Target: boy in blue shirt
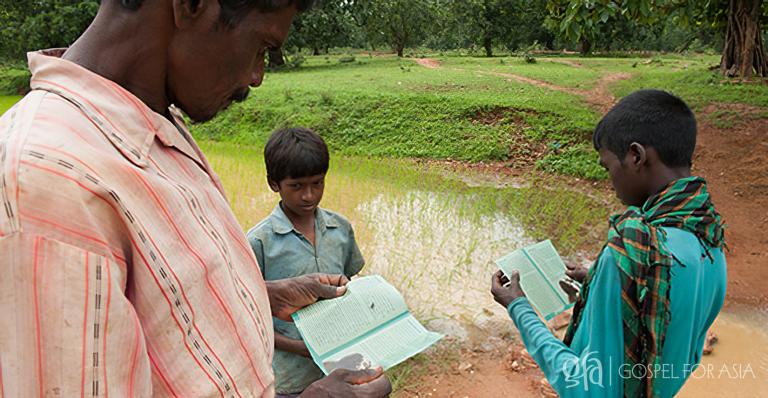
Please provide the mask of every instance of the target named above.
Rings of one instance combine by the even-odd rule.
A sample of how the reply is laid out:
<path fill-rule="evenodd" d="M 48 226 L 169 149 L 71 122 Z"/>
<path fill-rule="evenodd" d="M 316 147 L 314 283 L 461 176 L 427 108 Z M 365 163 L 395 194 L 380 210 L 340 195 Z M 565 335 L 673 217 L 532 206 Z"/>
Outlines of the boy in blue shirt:
<path fill-rule="evenodd" d="M 678 392 L 700 361 L 707 332 L 723 305 L 726 287 L 726 269 L 722 221 L 712 205 L 705 180 L 691 176 L 691 163 L 696 141 L 696 123 L 694 115 L 682 100 L 666 92 L 655 90 L 641 90 L 622 99 L 599 123 L 593 135 L 594 146 L 600 155 L 600 163 L 607 170 L 617 195 L 628 207 L 626 212 L 611 218 L 607 241 L 596 262 L 586 274 L 570 268 L 567 275 L 584 281 L 564 341 L 559 341 L 543 324 L 532 308 L 519 284 L 520 274 L 514 273 L 509 281 L 499 271 L 493 276 L 492 290 L 495 300 L 504 306 L 520 331 L 524 344 L 560 397 L 672 397 Z"/>
<path fill-rule="evenodd" d="M 343 274 L 349 278 L 359 273 L 364 264 L 364 260 L 357 245 L 351 225 L 343 216 L 318 207 L 323 196 L 326 173 L 329 167 L 329 154 L 326 144 L 318 134 L 306 128 L 291 128 L 275 131 L 266 144 L 264 152 L 269 187 L 280 195 L 281 200 L 272 213 L 249 231 L 247 235 L 265 280 L 277 280 L 312 273 Z M 306 346 L 294 324 L 273 317 L 275 334 L 275 355 L 273 361 L 277 396 L 294 396 L 324 375 L 314 363 Z"/>

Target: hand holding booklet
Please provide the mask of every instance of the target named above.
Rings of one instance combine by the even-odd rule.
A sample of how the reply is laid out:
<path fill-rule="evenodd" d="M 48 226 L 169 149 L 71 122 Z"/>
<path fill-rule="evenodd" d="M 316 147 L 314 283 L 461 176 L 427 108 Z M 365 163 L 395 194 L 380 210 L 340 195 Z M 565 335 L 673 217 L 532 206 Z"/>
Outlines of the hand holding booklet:
<path fill-rule="evenodd" d="M 426 330 L 409 311 L 402 296 L 396 289 L 380 276 L 376 275 L 355 279 L 348 284 L 346 294 L 338 298 L 320 301 L 296 312 L 292 317 L 308 348 L 315 362 L 326 375 L 337 368 L 356 370 L 379 366 L 387 369 L 417 354 L 441 339 L 443 335 Z"/>
<path fill-rule="evenodd" d="M 574 303 L 570 303 L 567 294 L 559 288 L 558 281 L 568 278 L 565 274 L 566 267 L 550 240 L 542 242 L 517 250 L 497 260 L 497 265 L 509 279 L 512 272 L 516 270 L 520 273 L 520 284 L 528 299 L 536 311 L 547 320 L 572 307 Z"/>

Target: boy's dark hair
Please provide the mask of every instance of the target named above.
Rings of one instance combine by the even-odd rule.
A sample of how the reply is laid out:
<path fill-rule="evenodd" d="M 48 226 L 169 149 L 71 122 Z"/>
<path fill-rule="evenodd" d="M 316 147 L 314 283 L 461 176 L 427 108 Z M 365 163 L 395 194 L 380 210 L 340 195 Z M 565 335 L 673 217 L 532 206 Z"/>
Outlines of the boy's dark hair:
<path fill-rule="evenodd" d="M 301 127 L 278 129 L 270 137 L 265 147 L 264 154 L 268 180 L 278 183 L 287 178 L 301 178 L 326 173 L 329 167 L 329 153 L 326 145 L 322 138 L 312 130 Z"/>
<path fill-rule="evenodd" d="M 617 156 L 621 162 L 625 157 L 631 143 L 636 142 L 642 145 L 655 148 L 664 164 L 669 167 L 690 167 L 696 142 L 697 126 L 695 116 L 683 100 L 667 92 L 659 90 L 639 90 L 620 100 L 600 121 L 593 134 L 593 143 L 596 150 L 604 147 Z"/>
<path fill-rule="evenodd" d="M 225 26 L 233 26 L 239 22 L 250 10 L 257 9 L 264 12 L 275 11 L 291 5 L 295 5 L 299 12 L 303 12 L 314 6 L 315 0 L 218 0 L 222 8 L 220 20 Z M 139 9 L 145 0 L 119 0 L 126 9 L 135 10 Z"/>

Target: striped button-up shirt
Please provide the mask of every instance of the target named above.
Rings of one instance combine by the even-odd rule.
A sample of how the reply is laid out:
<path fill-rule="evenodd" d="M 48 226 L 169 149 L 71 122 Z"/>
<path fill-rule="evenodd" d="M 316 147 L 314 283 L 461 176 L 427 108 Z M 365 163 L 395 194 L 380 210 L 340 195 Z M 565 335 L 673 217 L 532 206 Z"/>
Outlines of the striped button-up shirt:
<path fill-rule="evenodd" d="M 60 57 L 60 50 L 29 54 L 33 91 L 0 118 L 0 355 L 0 395 L 12 397 L 55 396 L 235 396 L 271 396 L 273 392 L 272 354 L 273 348 L 272 322 L 265 284 L 247 240 L 229 208 L 220 183 L 173 107 L 167 117 L 157 114 L 124 88 Z"/>

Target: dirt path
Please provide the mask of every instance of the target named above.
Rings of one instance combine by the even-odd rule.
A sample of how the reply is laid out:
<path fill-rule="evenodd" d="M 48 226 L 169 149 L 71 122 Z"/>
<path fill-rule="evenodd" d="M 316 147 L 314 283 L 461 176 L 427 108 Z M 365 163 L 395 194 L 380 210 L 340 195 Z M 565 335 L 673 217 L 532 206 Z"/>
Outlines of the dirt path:
<path fill-rule="evenodd" d="M 437 69 L 441 68 L 441 66 L 440 62 L 434 59 L 424 58 L 417 58 L 419 59 L 415 59 L 415 62 L 422 66 L 426 67 L 430 69 Z"/>
<path fill-rule="evenodd" d="M 730 251 L 726 253 L 728 265 L 728 285 L 726 305 L 747 305 L 751 307 L 768 308 L 768 156 L 768 119 L 758 117 L 759 110 L 741 105 L 722 105 L 710 106 L 698 115 L 699 125 L 697 149 L 694 161 L 694 173 L 707 179 L 716 206 L 723 216 L 728 226 L 726 237 Z M 726 109 L 732 112 L 733 126 L 729 128 L 718 127 L 710 120 L 713 111 Z"/>
<path fill-rule="evenodd" d="M 611 93 L 609 89 L 610 85 L 618 81 L 629 79 L 632 75 L 628 73 L 613 73 L 607 74 L 597 81 L 594 88 L 588 90 L 562 86 L 557 85 L 549 82 L 511 73 L 484 71 L 473 71 L 480 74 L 496 76 L 514 80 L 519 82 L 533 85 L 555 91 L 563 92 L 580 96 L 591 106 L 599 111 L 604 113 L 615 103 L 616 99 Z M 442 68 L 440 62 L 434 59 L 426 58 L 419 58 L 414 61 L 422 66 L 432 69 L 438 69 Z M 566 63 L 574 67 L 577 64 L 568 62 Z M 469 71 L 465 69 L 453 69 L 458 70 Z"/>
<path fill-rule="evenodd" d="M 466 352 L 462 354 L 460 363 L 454 365 L 452 370 L 448 372 L 433 372 L 419 381 L 418 387 L 402 390 L 397 393 L 396 398 L 419 397 L 471 398 L 478 397 L 486 398 L 501 397 L 535 398 L 547 396 L 542 393 L 546 387 L 542 383 L 543 373 L 529 360 L 523 361 L 519 355 L 520 347 L 514 344 L 508 353 L 504 354 L 497 352 Z"/>

